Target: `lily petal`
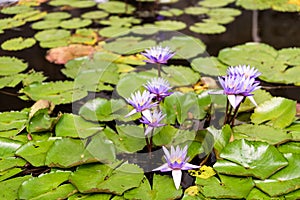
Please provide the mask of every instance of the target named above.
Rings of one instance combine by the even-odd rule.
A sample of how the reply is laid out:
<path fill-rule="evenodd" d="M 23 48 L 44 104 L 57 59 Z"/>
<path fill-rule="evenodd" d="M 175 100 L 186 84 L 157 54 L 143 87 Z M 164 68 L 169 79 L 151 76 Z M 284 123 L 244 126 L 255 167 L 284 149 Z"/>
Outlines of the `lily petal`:
<path fill-rule="evenodd" d="M 166 163 L 161 166 L 152 170 L 153 171 L 163 171 L 161 172 L 171 171 L 172 170 L 168 165 L 168 163 Z"/>
<path fill-rule="evenodd" d="M 175 186 L 177 190 L 179 189 L 181 181 L 182 175 L 182 171 L 180 170 L 172 170 L 172 175 Z"/>
<path fill-rule="evenodd" d="M 133 110 L 126 115 L 125 114 L 125 118 L 126 118 L 136 113 L 137 113 L 136 109 Z"/>
<path fill-rule="evenodd" d="M 244 98 L 244 96 L 238 95 L 228 95 L 228 99 L 230 103 L 234 109 L 241 103 Z"/>
<path fill-rule="evenodd" d="M 258 106 L 253 97 L 254 96 L 248 96 L 248 99 L 256 106 Z"/>

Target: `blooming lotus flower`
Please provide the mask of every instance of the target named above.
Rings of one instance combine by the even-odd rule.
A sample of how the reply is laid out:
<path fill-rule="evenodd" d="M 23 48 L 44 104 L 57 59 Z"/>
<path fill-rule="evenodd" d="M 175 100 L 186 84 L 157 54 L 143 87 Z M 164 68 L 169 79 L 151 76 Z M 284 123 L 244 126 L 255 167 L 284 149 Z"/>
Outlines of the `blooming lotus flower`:
<path fill-rule="evenodd" d="M 169 152 L 163 145 L 164 157 L 167 162 L 161 166 L 152 170 L 153 171 L 159 171 L 163 172 L 172 171 L 172 175 L 173 179 L 176 189 L 179 189 L 180 184 L 182 176 L 182 171 L 180 170 L 189 170 L 195 168 L 199 168 L 200 166 L 193 165 L 186 162 L 190 159 L 187 156 L 187 148 L 189 147 L 185 146 L 182 150 L 178 145 L 175 149 L 172 145 L 171 148 L 171 152 Z"/>
<path fill-rule="evenodd" d="M 136 113 L 139 112 L 149 117 L 150 111 L 149 109 L 157 105 L 157 102 L 153 103 L 152 100 L 154 96 L 153 94 L 150 94 L 150 92 L 145 90 L 142 94 L 138 91 L 133 94 L 131 94 L 131 98 L 126 98 L 126 101 L 134 107 L 134 110 L 133 110 L 124 117 L 127 117 Z"/>
<path fill-rule="evenodd" d="M 248 66 L 244 65 L 239 65 L 234 67 L 232 66 L 227 69 L 227 75 L 230 76 L 244 76 L 246 78 L 256 78 L 260 76 L 262 74 L 254 67 L 251 68 L 248 64 Z"/>
<path fill-rule="evenodd" d="M 168 91 L 171 89 L 170 85 L 167 80 L 166 80 L 162 78 L 154 78 L 150 80 L 152 81 L 148 81 L 144 86 L 149 92 L 156 95 L 156 99 L 159 101 L 160 101 L 166 97 L 172 94 L 173 93 Z"/>
<path fill-rule="evenodd" d="M 248 97 L 251 102 L 256 106 L 258 106 L 257 105 L 251 93 L 252 92 L 260 88 L 259 83 L 257 80 L 256 82 L 254 78 L 253 78 L 242 76 L 236 75 L 238 76 L 232 76 L 218 77 L 220 83 L 224 90 L 224 94 L 226 94 L 229 101 L 233 108 L 235 108 L 242 102 L 245 97 Z"/>
<path fill-rule="evenodd" d="M 151 132 L 154 128 L 163 126 L 166 124 L 162 124 L 160 123 L 162 119 L 167 115 L 163 114 L 161 113 L 163 112 L 156 110 L 154 110 L 152 114 L 151 112 L 150 115 L 143 115 L 141 119 L 140 120 L 141 123 L 148 125 L 148 126 L 145 131 L 145 135 L 146 135 Z"/>
<path fill-rule="evenodd" d="M 140 53 L 145 56 L 148 60 L 145 60 L 145 62 L 157 64 L 163 64 L 167 63 L 167 61 L 175 55 L 175 53 L 171 51 L 169 47 L 162 48 L 161 46 L 156 46 L 149 49 L 146 49 L 144 53 Z"/>

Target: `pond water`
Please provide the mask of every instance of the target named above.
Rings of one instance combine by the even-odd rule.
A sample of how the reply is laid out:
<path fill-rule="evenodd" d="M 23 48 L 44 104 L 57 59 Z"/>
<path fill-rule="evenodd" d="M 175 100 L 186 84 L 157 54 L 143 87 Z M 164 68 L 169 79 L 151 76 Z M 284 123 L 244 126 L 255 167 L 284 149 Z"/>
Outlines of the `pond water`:
<path fill-rule="evenodd" d="M 227 29 L 225 33 L 208 35 L 206 34 L 199 34 L 191 32 L 187 28 L 181 31 L 184 34 L 190 35 L 194 37 L 199 38 L 207 45 L 207 53 L 212 56 L 217 56 L 219 51 L 224 48 L 246 43 L 256 40 L 254 35 L 259 36 L 260 42 L 268 44 L 277 49 L 289 47 L 300 47 L 300 37 L 297 36 L 300 30 L 300 15 L 297 13 L 287 13 L 270 10 L 259 11 L 257 18 L 258 22 L 253 33 L 253 11 L 242 9 L 242 14 L 229 24 L 225 25 Z M 30 64 L 28 70 L 33 69 L 37 71 L 42 71 L 49 81 L 58 80 L 65 80 L 66 78 L 60 71 L 63 66 L 51 63 L 45 59 L 47 49 L 42 48 L 36 43 L 32 48 L 19 51 L 6 51 L 0 48 L 0 55 L 15 56 L 24 60 Z M 21 100 L 17 97 L 20 87 L 15 88 L 5 88 L 1 90 L 0 95 L 1 106 L 0 111 L 15 110 L 30 106 L 32 103 Z M 265 83 L 266 87 L 273 95 L 283 96 L 300 101 L 299 87 Z M 0 43 L 15 37 L 31 37 L 38 32 L 31 28 L 31 23 L 27 23 L 26 25 L 9 30 L 6 30 L 4 34 L 1 34 Z M 183 9 L 187 7 L 196 5 L 196 1 L 180 1 L 177 3 L 164 5 L 157 8 L 166 10 L 172 8 L 176 8 Z M 149 5 L 151 10 L 155 9 L 153 3 L 137 3 L 134 1 L 128 1 L 139 8 L 138 12 L 149 10 Z M 197 16 L 185 15 L 176 18 L 188 24 L 196 23 L 200 19 Z M 81 9 L 70 10 L 73 16 L 79 16 L 81 12 L 86 12 L 90 10 L 95 10 L 92 8 L 87 9 Z M 53 12 L 54 7 L 49 6 L 43 3 L 39 9 L 49 12 Z M 71 107 L 67 105 L 58 107 L 69 112 Z M 0 19 L 8 16 L 0 13 Z M 147 20 L 153 20 L 153 17 L 148 17 Z M 237 7 L 233 5 L 229 7 Z"/>

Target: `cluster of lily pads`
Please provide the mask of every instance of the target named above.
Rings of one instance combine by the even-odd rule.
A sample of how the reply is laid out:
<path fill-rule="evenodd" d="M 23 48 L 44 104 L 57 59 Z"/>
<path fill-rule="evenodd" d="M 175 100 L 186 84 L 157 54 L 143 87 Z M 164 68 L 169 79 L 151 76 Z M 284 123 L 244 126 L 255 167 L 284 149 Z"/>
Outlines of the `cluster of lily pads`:
<path fill-rule="evenodd" d="M 278 50 L 264 43 L 248 43 L 222 49 L 216 57 L 203 57 L 206 47 L 200 39 L 174 32 L 187 27 L 179 18 L 183 15 L 199 16 L 201 21 L 191 25 L 188 30 L 203 33 L 219 33 L 225 31 L 224 24 L 231 22 L 240 14 L 239 9 L 227 7 L 235 4 L 247 9 L 273 9 L 283 11 L 299 11 L 299 1 L 278 0 L 274 1 L 259 0 L 254 4 L 247 0 L 205 0 L 197 2 L 194 6 L 183 9 L 164 7 L 156 13 L 166 19 L 158 20 L 153 23 L 143 23 L 143 19 L 132 16 L 140 10 L 134 5 L 119 1 L 104 1 L 54 0 L 45 2 L 20 0 L 18 5 L 1 9 L 1 13 L 8 17 L 0 20 L 1 33 L 28 23 L 37 32 L 33 38 L 13 38 L 1 44 L 1 48 L 8 51 L 17 51 L 37 45 L 49 49 L 47 59 L 62 66 L 61 71 L 69 80 L 49 81 L 42 73 L 30 69 L 27 62 L 15 57 L 0 56 L 0 89 L 20 86 L 19 97 L 33 103 L 31 107 L 16 111 L 7 111 L 0 113 L 0 199 L 114 199 L 186 199 L 297 199 L 300 195 L 300 128 L 296 110 L 296 101 L 281 97 L 275 97 L 258 86 L 257 78 L 267 82 L 299 85 L 299 48 L 285 48 Z M 73 105 L 73 113 L 55 111 L 55 105 Z M 74 18 L 69 10 L 94 7 L 95 11 L 84 12 Z M 63 11 L 47 13 L 38 9 L 43 4 Z M 216 90 L 216 82 L 203 75 L 218 76 L 221 88 Z M 191 61 L 191 66 L 177 63 L 183 60 Z M 138 3 L 158 3 L 154 0 L 143 1 Z M 177 1 L 165 1 L 171 4 Z"/>

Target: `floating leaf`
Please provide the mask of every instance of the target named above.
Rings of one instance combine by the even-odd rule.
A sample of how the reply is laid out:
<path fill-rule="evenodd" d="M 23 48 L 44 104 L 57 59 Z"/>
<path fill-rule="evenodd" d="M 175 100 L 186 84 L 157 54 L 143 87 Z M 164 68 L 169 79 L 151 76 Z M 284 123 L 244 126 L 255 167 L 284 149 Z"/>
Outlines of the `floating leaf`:
<path fill-rule="evenodd" d="M 62 39 L 67 38 L 71 35 L 69 31 L 65 30 L 55 29 L 49 29 L 51 30 L 47 30 L 41 31 L 35 34 L 35 38 L 39 41 L 42 42 L 49 41 L 53 41 Z"/>
<path fill-rule="evenodd" d="M 35 21 L 41 19 L 48 13 L 44 12 L 38 10 L 34 10 L 32 11 L 27 12 L 18 14 L 17 13 L 14 17 L 14 19 L 21 20 L 25 20 L 23 21 L 28 22 Z"/>
<path fill-rule="evenodd" d="M 32 11 L 34 10 L 34 8 L 26 5 L 17 5 L 13 6 L 4 8 L 1 9 L 1 13 L 6 14 L 10 14 L 10 15 L 14 14 L 18 14 Z"/>
<path fill-rule="evenodd" d="M 193 25 L 189 27 L 190 30 L 197 33 L 208 34 L 215 34 L 222 33 L 226 31 L 226 28 L 223 26 L 215 22 L 209 21 L 211 22 L 197 22 L 193 24 Z"/>
<path fill-rule="evenodd" d="M 83 165 L 77 168 L 70 178 L 71 182 L 78 188 L 80 192 L 88 193 L 89 192 L 107 192 L 120 195 L 127 190 L 134 188 L 139 186 L 143 178 L 143 172 L 141 168 L 136 165 L 124 163 L 117 168 L 113 166 L 98 164 L 91 165 Z"/>
<path fill-rule="evenodd" d="M 278 149 L 280 152 L 285 153 L 296 153 L 300 154 L 300 143 L 298 142 L 289 142 L 287 143 L 286 143 L 282 145 L 279 146 Z"/>
<path fill-rule="evenodd" d="M 84 27 L 88 26 L 93 22 L 89 19 L 83 19 L 77 18 L 73 18 L 69 20 L 65 20 L 60 23 L 60 26 L 65 29 L 75 29 Z"/>
<path fill-rule="evenodd" d="M 207 179 L 215 175 L 216 174 L 212 167 L 211 167 L 204 165 L 198 170 L 189 170 L 189 174 L 192 176 L 196 176 L 197 178 L 206 179 Z"/>
<path fill-rule="evenodd" d="M 214 139 L 214 144 L 213 144 L 216 151 L 217 157 L 221 153 L 223 149 L 229 142 L 232 132 L 231 128 L 227 125 L 224 125 L 221 130 L 216 129 L 215 127 L 211 126 L 207 128 L 208 132 L 211 133 Z"/>
<path fill-rule="evenodd" d="M 222 7 L 234 2 L 236 0 L 225 0 L 221 1 L 215 0 L 203 0 L 205 1 L 200 1 L 198 4 L 205 7 Z"/>
<path fill-rule="evenodd" d="M 54 119 L 51 119 L 48 113 L 48 108 L 42 108 L 44 109 L 40 109 L 33 114 L 28 121 L 28 125 L 27 123 L 26 129 L 28 133 L 39 132 L 47 131 L 51 129 Z"/>
<path fill-rule="evenodd" d="M 241 199 L 246 198 L 251 189 L 254 187 L 254 184 L 251 177 L 245 178 L 227 176 L 223 175 L 219 175 L 220 179 L 220 180 L 214 176 L 207 179 L 196 178 L 196 184 L 201 187 L 199 187 L 199 191 L 207 198 L 218 198 L 216 199 L 224 198 Z M 242 185 L 243 187 L 240 186 Z"/>
<path fill-rule="evenodd" d="M 37 167 L 40 166 L 44 166 L 47 153 L 50 148 L 54 142 L 55 140 L 55 138 L 49 138 L 48 140 L 40 141 L 30 141 L 23 145 L 16 151 L 16 155 L 17 155 L 23 158 L 27 161 L 32 165 Z"/>
<path fill-rule="evenodd" d="M 204 43 L 199 39 L 194 38 L 185 36 L 175 36 L 168 40 L 167 40 L 161 43 L 162 46 L 168 46 L 172 51 L 176 52 L 176 54 L 174 58 L 187 59 L 189 59 L 203 53 L 205 51 L 206 47 Z"/>
<path fill-rule="evenodd" d="M 175 199 L 179 198 L 182 194 L 182 190 L 177 190 L 174 185 L 173 181 L 170 177 L 166 176 L 162 176 L 160 175 L 154 174 L 153 181 L 153 188 L 151 191 L 151 187 L 149 182 L 147 178 L 144 178 L 140 186 L 129 191 L 125 191 L 124 197 L 127 199 L 156 199 Z"/>
<path fill-rule="evenodd" d="M 136 8 L 131 5 L 124 2 L 118 1 L 109 1 L 104 3 L 98 4 L 98 8 L 101 9 L 105 10 L 107 12 L 114 14 L 122 14 L 120 13 L 130 14 L 134 12 Z"/>
<path fill-rule="evenodd" d="M 1 75 L 3 76 L 16 74 L 20 72 L 25 70 L 28 66 L 27 63 L 25 63 L 21 60 L 17 58 L 14 57 L 2 56 L 0 58 L 0 77 Z"/>
<path fill-rule="evenodd" d="M 291 100 L 280 97 L 275 97 L 270 100 L 265 102 L 257 107 L 256 108 L 251 116 L 251 121 L 256 124 L 260 124 L 264 122 L 267 122 L 267 124 L 271 125 L 276 128 L 282 128 L 286 127 L 292 123 L 296 114 L 296 102 Z"/>
<path fill-rule="evenodd" d="M 0 197 L 1 199 L 12 200 L 18 199 L 18 190 L 19 188 L 22 184 L 24 182 L 30 178 L 32 177 L 30 175 L 26 175 L 28 176 L 18 177 L 10 179 L 0 182 L 0 186 L 1 188 L 0 193 Z"/>
<path fill-rule="evenodd" d="M 193 15 L 197 15 L 206 14 L 209 10 L 208 8 L 200 7 L 186 7 L 184 10 L 185 13 L 188 14 Z"/>
<path fill-rule="evenodd" d="M 15 135 L 16 134 L 24 128 L 28 118 L 28 112 L 26 111 L 13 111 L 9 112 L 4 112 L 0 113 L 0 129 L 2 138 L 5 134 L 4 133 L 4 131 L 14 131 Z"/>
<path fill-rule="evenodd" d="M 131 24 L 138 24 L 142 21 L 140 19 L 132 17 L 123 17 L 115 16 L 111 16 L 106 20 L 102 20 L 101 19 L 100 24 L 113 26 L 116 27 L 122 27 L 120 26 L 129 27 L 133 25 Z"/>
<path fill-rule="evenodd" d="M 236 140 L 228 144 L 223 150 L 220 155 L 223 158 L 229 160 L 242 166 L 245 168 L 255 176 L 261 179 L 266 179 L 280 169 L 289 164 L 284 157 L 278 151 L 275 147 L 263 142 L 256 142 L 248 141 L 243 139 L 241 140 Z"/>
<path fill-rule="evenodd" d="M 82 117 L 75 115 L 66 113 L 62 115 L 62 116 L 57 123 L 55 127 L 55 132 L 56 136 L 62 137 L 66 137 L 83 138 L 89 137 L 95 134 L 103 129 L 100 125 L 96 123 L 92 123 L 83 119 Z"/>
<path fill-rule="evenodd" d="M 73 83 L 75 82 L 67 81 L 63 81 L 65 82 L 58 81 L 58 82 L 36 83 L 30 85 L 22 89 L 20 92 L 25 94 L 26 95 L 30 98 L 36 101 L 42 99 L 48 100 L 52 102 L 57 105 L 60 104 L 64 104 L 73 102 L 82 98 L 86 96 L 87 95 L 87 91 L 81 88 L 75 87 L 77 86 Z"/>
<path fill-rule="evenodd" d="M 104 37 L 110 38 L 111 37 L 117 37 L 121 36 L 126 35 L 130 32 L 130 28 L 126 27 L 112 26 L 108 27 L 106 27 L 101 29 L 99 32 L 100 35 Z"/>
<path fill-rule="evenodd" d="M 159 30 L 159 28 L 152 24 L 144 24 L 142 25 L 138 25 L 131 27 L 131 32 L 135 34 L 146 35 L 151 35 L 157 33 Z"/>
<path fill-rule="evenodd" d="M 70 172 L 66 171 L 58 171 L 56 172 L 49 173 L 47 174 L 43 174 L 37 177 L 34 177 L 22 183 L 21 187 L 19 188 L 18 195 L 20 199 L 32 199 L 34 198 L 39 199 L 37 198 L 52 190 L 56 190 L 59 186 L 59 185 L 68 180 L 68 178 L 70 174 Z"/>
<path fill-rule="evenodd" d="M 256 187 L 258 187 L 258 188 L 272 197 L 274 197 L 285 194 L 289 193 L 298 189 L 299 187 L 300 189 L 300 178 L 294 178 L 296 179 L 285 180 L 283 181 L 267 179 L 268 180 L 256 180 L 255 183 Z"/>
<path fill-rule="evenodd" d="M 88 8 L 92 7 L 96 5 L 96 2 L 92 1 L 72 1 L 68 2 L 68 5 L 72 7 L 79 8 Z"/>
<path fill-rule="evenodd" d="M 194 70 L 200 73 L 207 74 L 207 75 L 216 76 L 225 75 L 228 67 L 220 62 L 216 57 L 212 57 L 199 57 L 192 60 L 191 65 Z"/>
<path fill-rule="evenodd" d="M 237 139 L 241 138 L 245 138 L 249 140 L 260 141 L 266 142 L 273 145 L 283 143 L 287 141 L 292 139 L 291 134 L 289 134 L 285 131 L 281 129 L 276 128 L 264 125 L 243 124 L 242 125 L 236 126 L 233 129 L 234 133 L 234 137 Z"/>
<path fill-rule="evenodd" d="M 172 20 L 164 20 L 160 21 L 155 21 L 154 23 L 160 30 L 167 31 L 176 31 L 181 30 L 185 28 L 186 28 L 186 24 L 184 22 Z"/>
<path fill-rule="evenodd" d="M 164 10 L 159 11 L 159 15 L 169 17 L 175 16 L 179 16 L 183 14 L 183 11 L 180 9 L 174 8 L 170 8 L 172 9 Z"/>
<path fill-rule="evenodd" d="M 18 27 L 24 25 L 26 22 L 22 20 L 18 20 L 13 18 L 2 18 L 4 19 L 0 19 L 0 25 L 1 29 L 0 30 L 9 29 L 16 27 Z"/>
<path fill-rule="evenodd" d="M 0 136 L 0 158 L 8 157 L 13 156 L 14 156 L 15 151 L 22 145 L 22 142 L 17 141 L 6 138 L 1 138 Z"/>
<path fill-rule="evenodd" d="M 50 12 L 52 13 L 48 13 L 44 18 L 46 20 L 54 20 L 54 21 L 70 18 L 71 16 L 72 15 L 66 12 Z"/>
<path fill-rule="evenodd" d="M 136 53 L 141 52 L 145 49 L 150 47 L 155 46 L 156 42 L 152 40 L 142 40 L 142 38 L 138 37 L 124 37 L 122 38 L 118 38 L 114 41 L 107 43 L 104 44 L 103 47 L 106 50 L 115 52 L 121 54 L 125 55 L 132 54 Z"/>
<path fill-rule="evenodd" d="M 31 27 L 36 30 L 50 29 L 54 29 L 59 27 L 60 26 L 60 22 L 59 20 L 55 20 L 51 19 L 53 20 L 48 20 L 40 21 L 33 23 Z"/>
<path fill-rule="evenodd" d="M 107 17 L 109 14 L 106 12 L 98 10 L 94 11 L 87 12 L 80 16 L 83 18 L 86 19 L 101 19 Z"/>

